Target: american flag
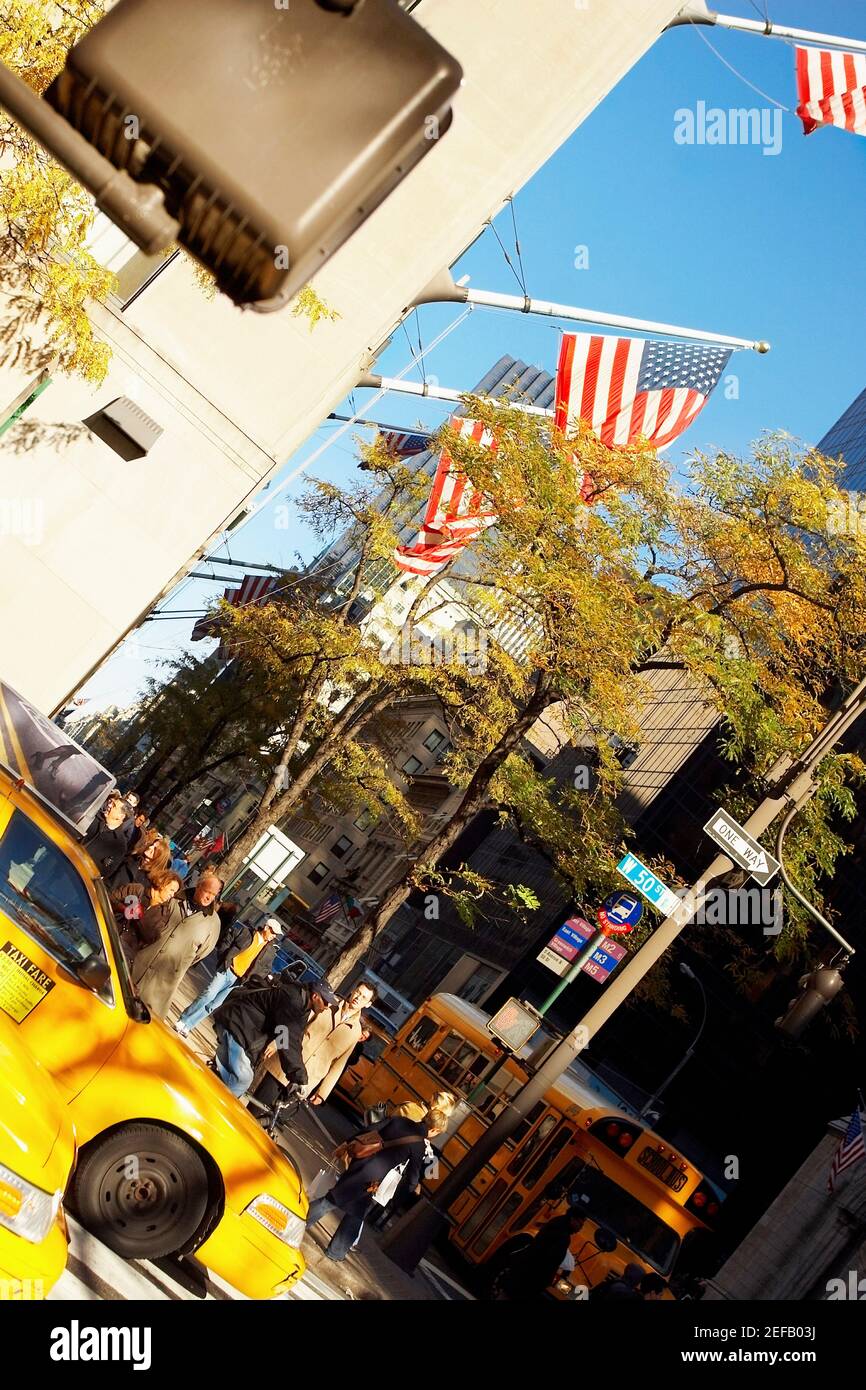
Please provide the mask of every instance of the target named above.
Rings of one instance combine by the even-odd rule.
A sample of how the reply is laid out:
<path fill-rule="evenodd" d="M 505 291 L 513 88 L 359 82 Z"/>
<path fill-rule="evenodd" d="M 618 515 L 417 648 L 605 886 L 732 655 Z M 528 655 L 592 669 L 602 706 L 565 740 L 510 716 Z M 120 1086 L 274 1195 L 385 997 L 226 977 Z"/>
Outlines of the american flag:
<path fill-rule="evenodd" d="M 834 125 L 861 135 L 866 135 L 866 55 L 812 48 L 796 47 L 796 66 L 798 93 L 797 114 L 803 122 L 804 134 L 808 135 L 821 125 Z"/>
<path fill-rule="evenodd" d="M 327 921 L 334 917 L 340 911 L 342 903 L 341 896 L 337 893 L 333 893 L 320 902 L 314 914 L 313 919 L 314 923 L 319 923 Z"/>
<path fill-rule="evenodd" d="M 835 1182 L 840 1173 L 858 1160 L 866 1158 L 861 1113 L 859 1103 L 852 1114 L 846 1132 L 835 1153 L 828 1178 L 829 1193 L 833 1193 Z"/>
<path fill-rule="evenodd" d="M 411 433 L 392 430 L 380 430 L 379 437 L 384 444 L 388 451 L 400 458 L 410 457 L 426 451 L 429 447 L 429 435 L 425 433 Z"/>
<path fill-rule="evenodd" d="M 643 435 L 655 449 L 670 443 L 692 423 L 715 387 L 729 359 L 730 348 L 595 335 L 563 333 L 556 379 L 555 425 L 563 431 L 579 419 L 586 421 L 604 445 L 626 447 Z"/>
<path fill-rule="evenodd" d="M 419 534 L 411 545 L 396 547 L 393 558 L 398 567 L 410 573 L 425 575 L 434 574 L 481 534 L 484 529 L 495 522 L 497 516 L 490 510 L 484 510 L 485 499 L 462 471 L 455 467 L 448 450 L 444 448 L 440 453 L 433 485 Z M 492 432 L 479 421 L 454 416 L 449 423 L 457 434 L 467 436 L 483 447 L 496 448 Z"/>
<path fill-rule="evenodd" d="M 233 606 L 241 608 L 253 605 L 259 605 L 267 600 L 280 583 L 279 576 L 245 575 L 238 589 L 226 589 L 222 597 Z M 191 640 L 196 641 L 218 635 L 214 628 L 219 619 L 211 613 L 196 622 L 192 631 Z"/>

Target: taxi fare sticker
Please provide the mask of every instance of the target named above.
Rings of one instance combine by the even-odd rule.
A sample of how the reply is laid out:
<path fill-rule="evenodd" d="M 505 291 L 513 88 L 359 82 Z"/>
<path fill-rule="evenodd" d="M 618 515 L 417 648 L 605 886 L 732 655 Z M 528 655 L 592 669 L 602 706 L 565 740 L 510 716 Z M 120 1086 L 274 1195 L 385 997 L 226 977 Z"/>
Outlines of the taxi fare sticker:
<path fill-rule="evenodd" d="M 8 940 L 0 949 L 0 1007 L 19 1024 L 41 1002 L 54 986 L 55 982 L 22 951 Z"/>

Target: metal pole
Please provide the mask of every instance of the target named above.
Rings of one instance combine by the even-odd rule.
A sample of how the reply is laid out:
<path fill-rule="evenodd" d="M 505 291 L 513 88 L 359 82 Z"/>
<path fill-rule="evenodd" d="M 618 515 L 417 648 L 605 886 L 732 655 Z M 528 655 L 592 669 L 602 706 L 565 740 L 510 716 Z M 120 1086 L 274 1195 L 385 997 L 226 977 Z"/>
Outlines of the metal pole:
<path fill-rule="evenodd" d="M 703 1009 L 702 1018 L 697 1034 L 684 1055 L 673 1069 L 640 1110 L 638 1118 L 642 1119 L 648 1114 L 652 1107 L 694 1054 L 703 1032 L 706 1022 L 708 1009 L 706 994 L 702 982 L 688 967 L 681 963 L 680 970 L 696 982 L 701 992 Z"/>
<path fill-rule="evenodd" d="M 161 189 L 153 184 L 136 184 L 126 172 L 119 171 L 56 111 L 28 87 L 26 83 L 4 65 L 0 63 L 0 105 L 79 182 L 94 196 L 97 206 L 147 254 L 156 255 L 176 241 L 181 224 L 167 213 Z"/>
<path fill-rule="evenodd" d="M 397 392 L 460 404 L 466 392 L 438 386 L 433 387 L 426 383 L 419 383 L 397 378 L 390 378 L 366 373 L 356 384 L 358 388 Z M 550 418 L 554 415 L 554 411 L 516 401 L 498 399 L 497 403 L 526 413 Z"/>
<path fill-rule="evenodd" d="M 676 337 L 693 341 L 712 343 L 737 349 L 748 349 L 763 353 L 770 351 L 770 344 L 763 340 L 752 340 L 704 331 L 658 321 L 653 321 L 537 299 L 477 289 L 455 283 L 450 271 L 446 270 L 432 280 L 413 301 L 409 308 L 429 303 L 457 303 L 497 308 L 521 313 Z"/>
<path fill-rule="evenodd" d="M 708 9 L 704 0 L 691 0 L 666 27 L 671 28 L 687 24 L 698 24 L 716 26 L 734 31 L 747 32 L 787 40 L 793 39 L 827 48 L 838 48 L 857 53 L 866 53 L 866 40 L 852 39 L 820 32 L 780 25 L 770 20 L 765 21 L 720 14 Z"/>
<path fill-rule="evenodd" d="M 711 343 L 738 349 L 750 349 L 762 354 L 770 351 L 770 344 L 763 340 L 752 340 L 683 327 L 672 324 L 582 308 L 525 297 L 520 297 L 464 287 L 466 302 L 480 306 L 492 307 L 519 312 L 598 325 L 681 338 L 692 341 Z"/>

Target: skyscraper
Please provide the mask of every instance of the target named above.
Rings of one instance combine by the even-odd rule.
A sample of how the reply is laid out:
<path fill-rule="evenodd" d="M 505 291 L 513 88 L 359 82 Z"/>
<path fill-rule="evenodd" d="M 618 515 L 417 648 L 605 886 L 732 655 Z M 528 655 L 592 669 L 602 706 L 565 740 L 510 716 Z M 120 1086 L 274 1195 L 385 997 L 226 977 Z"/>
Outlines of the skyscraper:
<path fill-rule="evenodd" d="M 864 388 L 817 444 L 818 451 L 830 458 L 843 457 L 846 467 L 840 479 L 840 485 L 847 491 L 866 491 L 866 388 Z"/>

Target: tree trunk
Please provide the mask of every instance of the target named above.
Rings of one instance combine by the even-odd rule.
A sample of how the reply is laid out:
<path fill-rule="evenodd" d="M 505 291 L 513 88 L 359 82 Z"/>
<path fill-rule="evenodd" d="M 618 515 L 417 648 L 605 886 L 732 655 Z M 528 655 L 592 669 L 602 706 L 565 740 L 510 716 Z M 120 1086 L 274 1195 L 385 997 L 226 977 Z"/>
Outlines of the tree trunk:
<path fill-rule="evenodd" d="M 342 711 L 315 753 L 307 759 L 290 786 L 272 797 L 263 812 L 264 797 L 256 816 L 221 865 L 221 873 L 226 881 L 237 873 L 244 858 L 271 821 L 283 818 L 298 803 L 313 781 L 331 761 L 337 748 L 353 737 L 387 706 L 394 696 L 390 688 L 371 701 L 369 691 L 359 692 Z M 287 770 L 289 759 L 282 756 L 279 765 Z M 278 785 L 285 774 L 279 773 Z M 293 741 L 296 748 L 299 738 Z"/>
<path fill-rule="evenodd" d="M 490 784 L 495 774 L 543 712 L 560 697 L 553 694 L 548 681 L 544 678 L 513 725 L 481 762 L 472 777 L 460 802 L 447 823 L 417 856 L 424 864 L 435 865 L 455 843 L 462 832 L 487 802 Z M 411 866 L 391 882 L 375 910 L 346 943 L 329 972 L 329 980 L 336 988 L 368 951 L 376 936 L 417 887 Z"/>

